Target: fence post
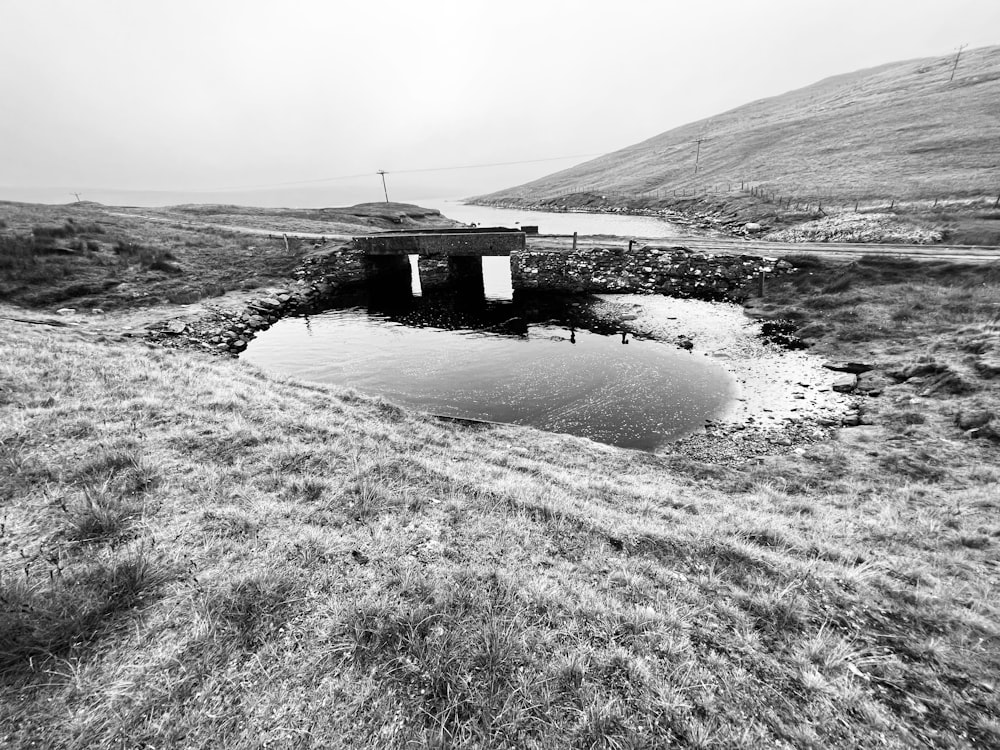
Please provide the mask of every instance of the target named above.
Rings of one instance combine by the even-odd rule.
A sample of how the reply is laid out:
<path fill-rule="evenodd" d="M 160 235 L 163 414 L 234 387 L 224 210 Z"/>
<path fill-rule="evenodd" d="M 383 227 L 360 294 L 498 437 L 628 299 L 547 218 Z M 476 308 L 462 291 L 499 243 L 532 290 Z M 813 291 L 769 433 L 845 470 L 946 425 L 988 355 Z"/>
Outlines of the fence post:
<path fill-rule="evenodd" d="M 764 298 L 765 290 L 765 271 L 761 269 L 759 277 L 759 296 Z"/>
<path fill-rule="evenodd" d="M 572 245 L 572 250 L 575 251 L 577 250 L 577 240 L 578 234 L 575 230 L 573 234 Z"/>
<path fill-rule="evenodd" d="M 895 201 L 894 198 L 891 201 L 890 207 L 889 210 L 893 210 Z"/>
<path fill-rule="evenodd" d="M 997 199 L 994 204 L 994 209 L 1000 207 L 1000 195 L 999 193 Z"/>

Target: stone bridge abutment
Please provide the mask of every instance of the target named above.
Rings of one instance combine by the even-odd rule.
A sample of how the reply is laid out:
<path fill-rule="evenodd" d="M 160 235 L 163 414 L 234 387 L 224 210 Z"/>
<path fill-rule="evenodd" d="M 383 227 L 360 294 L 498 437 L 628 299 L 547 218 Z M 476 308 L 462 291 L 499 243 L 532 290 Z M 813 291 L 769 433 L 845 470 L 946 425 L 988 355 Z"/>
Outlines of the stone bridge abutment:
<path fill-rule="evenodd" d="M 699 252 L 681 246 L 650 245 L 626 249 L 620 246 L 594 247 L 573 250 L 549 247 L 527 248 L 523 231 L 501 229 L 460 229 L 378 234 L 355 238 L 351 244 L 307 259 L 303 273 L 307 278 L 338 286 L 372 281 L 402 285 L 409 283 L 411 271 L 409 256 L 416 255 L 421 287 L 426 290 L 457 284 L 467 289 L 482 284 L 482 257 L 487 256 L 510 256 L 512 289 L 585 293 L 656 293 L 672 296 L 716 300 L 737 299 L 750 282 L 765 274 L 782 273 L 792 268 L 787 262 L 768 257 Z"/>

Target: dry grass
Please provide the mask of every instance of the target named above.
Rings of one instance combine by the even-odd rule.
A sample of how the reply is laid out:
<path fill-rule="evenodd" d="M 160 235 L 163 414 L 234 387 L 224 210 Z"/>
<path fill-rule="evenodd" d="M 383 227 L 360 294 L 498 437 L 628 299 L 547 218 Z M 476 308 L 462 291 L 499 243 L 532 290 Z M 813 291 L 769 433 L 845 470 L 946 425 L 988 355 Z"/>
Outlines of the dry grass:
<path fill-rule="evenodd" d="M 0 202 L 0 300 L 28 307 L 64 307 L 114 309 L 170 303 L 186 304 L 234 290 L 286 283 L 303 256 L 317 243 L 290 238 L 287 249 L 280 232 L 357 233 L 445 223 L 452 224 L 433 211 L 403 204 L 366 204 L 347 209 L 249 209 L 231 206 L 185 206 L 156 209 L 122 209 L 90 203 L 49 206 Z M 275 235 L 249 234 L 246 230 L 274 229 Z"/>
<path fill-rule="evenodd" d="M 11 323 L 0 329 L 0 607 L 0 738 L 8 746 L 445 747 L 986 747 L 1000 744 L 996 682 L 1000 670 L 996 554 L 1000 531 L 995 444 L 965 440 L 947 412 L 973 402 L 995 408 L 998 386 L 979 377 L 973 394 L 919 397 L 917 384 L 890 382 L 865 408 L 883 424 L 843 431 L 838 440 L 737 470 L 651 456 L 515 427 L 472 429 L 437 422 L 349 392 L 274 378 L 243 364 L 135 345 L 94 343 L 71 331 Z M 951 365 L 958 341 L 997 333 L 985 299 L 997 299 L 994 276 L 981 294 L 961 271 L 941 269 L 903 298 L 908 273 L 861 264 L 838 278 L 821 268 L 773 289 L 763 312 L 792 317 L 804 291 L 829 296 L 819 345 L 838 355 L 897 352 L 888 369 L 931 359 Z M 935 323 L 916 318 L 897 333 L 871 325 L 911 305 L 919 294 Z M 868 336 L 845 349 L 836 332 Z M 925 421 L 891 417 L 901 412 L 924 414 Z"/>
<path fill-rule="evenodd" d="M 995 115 L 995 103 L 1000 97 L 1000 46 L 965 51 L 953 82 L 949 82 L 954 56 L 904 61 L 824 79 L 810 86 L 758 101 L 660 134 L 642 142 L 525 184 L 480 197 L 484 200 L 546 206 L 626 206 L 632 209 L 669 209 L 689 213 L 709 213 L 724 219 L 761 222 L 770 227 L 818 219 L 817 205 L 846 207 L 856 203 L 886 210 L 902 201 L 927 201 L 923 208 L 905 208 L 919 223 L 946 229 L 950 241 L 961 244 L 999 244 L 998 211 L 990 209 L 998 191 L 995 175 L 996 144 L 1000 141 L 1000 121 Z M 739 192 L 741 182 L 803 205 L 784 206 Z M 988 198 L 968 207 L 948 198 Z M 694 169 L 697 139 L 701 139 L 697 173 Z M 660 191 L 660 197 L 639 198 L 639 194 Z"/>

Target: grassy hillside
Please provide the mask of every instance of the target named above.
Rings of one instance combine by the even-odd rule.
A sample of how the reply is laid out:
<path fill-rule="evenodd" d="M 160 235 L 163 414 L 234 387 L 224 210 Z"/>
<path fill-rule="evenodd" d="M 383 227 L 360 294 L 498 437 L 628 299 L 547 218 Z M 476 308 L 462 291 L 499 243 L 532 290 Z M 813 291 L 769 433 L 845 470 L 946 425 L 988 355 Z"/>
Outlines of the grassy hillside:
<path fill-rule="evenodd" d="M 990 267 L 927 266 L 919 276 L 906 263 L 866 260 L 843 268 L 812 264 L 797 276 L 775 281 L 755 311 L 799 321 L 829 357 L 876 359 L 883 395 L 865 400 L 866 427 L 841 430 L 838 439 L 732 468 L 627 451 L 512 426 L 475 428 L 444 424 L 347 391 L 268 376 L 240 362 L 153 348 L 86 331 L 4 321 L 0 338 L 0 744 L 11 747 L 536 747 L 996 747 L 1000 742 L 1000 622 L 996 552 L 1000 537 L 996 427 L 1000 401 L 996 344 L 999 277 Z M 986 424 L 984 438 L 969 440 L 961 424 Z"/>
<path fill-rule="evenodd" d="M 1000 116 L 1000 46 L 964 51 L 953 80 L 949 80 L 955 56 L 905 61 L 829 78 L 807 87 L 748 104 L 714 117 L 670 130 L 643 142 L 518 187 L 483 196 L 482 200 L 533 203 L 581 193 L 658 197 L 669 203 L 675 192 L 739 190 L 740 184 L 765 186 L 769 193 L 796 198 L 845 202 L 876 200 L 995 196 L 1000 192 Z M 698 139 L 702 139 L 697 174 L 695 166 Z"/>
<path fill-rule="evenodd" d="M 312 249 L 313 240 L 282 240 L 281 232 L 302 232 L 331 235 L 358 234 L 392 229 L 455 225 L 435 210 L 399 203 L 363 204 L 348 208 L 306 209 L 264 209 L 206 205 L 159 208 L 118 208 L 86 203 L 50 206 L 0 202 L 0 301 L 35 307 L 72 307 L 110 309 L 163 303 L 188 303 L 236 289 L 249 289 L 272 283 L 285 284 L 304 253 Z"/>

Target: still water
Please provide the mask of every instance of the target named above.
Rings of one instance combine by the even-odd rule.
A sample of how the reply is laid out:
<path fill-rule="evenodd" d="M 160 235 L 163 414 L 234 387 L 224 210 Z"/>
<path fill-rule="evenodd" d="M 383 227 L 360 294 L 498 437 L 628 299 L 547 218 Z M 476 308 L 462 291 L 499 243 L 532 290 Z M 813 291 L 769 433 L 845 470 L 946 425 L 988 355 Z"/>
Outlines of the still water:
<path fill-rule="evenodd" d="M 541 234 L 571 234 L 575 231 L 581 235 L 613 235 L 627 237 L 658 238 L 669 238 L 682 236 L 682 228 L 665 220 L 649 217 L 610 214 L 564 213 L 508 209 L 468 205 L 456 200 L 434 199 L 422 199 L 413 202 L 425 207 L 438 209 L 444 216 L 465 223 L 475 223 L 481 226 L 497 226 L 514 227 L 517 222 L 522 226 L 537 225 Z M 686 229 L 689 236 L 692 230 Z"/>
<path fill-rule="evenodd" d="M 416 296 L 413 289 L 401 288 L 340 299 L 335 306 L 308 316 L 282 319 L 252 342 L 242 358 L 269 370 L 305 379 L 343 386 L 432 414 L 530 425 L 548 431 L 567 433 L 622 447 L 650 450 L 690 432 L 723 412 L 735 394 L 733 378 L 713 361 L 667 344 L 634 338 L 590 317 L 586 299 L 530 295 L 515 291 L 511 300 L 485 299 L 481 290 L 471 295 L 438 292 Z"/>

